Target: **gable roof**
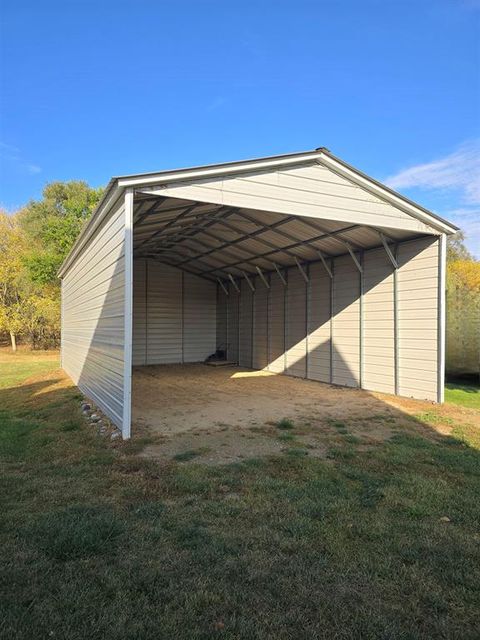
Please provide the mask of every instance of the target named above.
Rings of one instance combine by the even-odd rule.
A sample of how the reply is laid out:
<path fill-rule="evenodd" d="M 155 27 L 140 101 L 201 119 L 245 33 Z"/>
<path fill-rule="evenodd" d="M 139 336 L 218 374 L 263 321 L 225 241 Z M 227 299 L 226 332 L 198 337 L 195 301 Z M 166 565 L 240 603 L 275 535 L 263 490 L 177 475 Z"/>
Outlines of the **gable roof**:
<path fill-rule="evenodd" d="M 120 176 L 115 177 L 110 180 L 100 201 L 90 219 L 83 229 L 59 271 L 60 277 L 110 210 L 118 201 L 127 188 L 151 190 L 157 188 L 167 195 L 171 187 L 196 184 L 201 185 L 215 180 L 230 179 L 247 174 L 278 171 L 283 169 L 318 164 L 371 194 L 374 199 L 388 203 L 397 210 L 426 225 L 435 233 L 453 234 L 459 229 L 439 216 L 412 201 L 358 170 L 334 155 L 327 148 L 321 147 L 314 150 L 252 159 L 179 169 Z"/>

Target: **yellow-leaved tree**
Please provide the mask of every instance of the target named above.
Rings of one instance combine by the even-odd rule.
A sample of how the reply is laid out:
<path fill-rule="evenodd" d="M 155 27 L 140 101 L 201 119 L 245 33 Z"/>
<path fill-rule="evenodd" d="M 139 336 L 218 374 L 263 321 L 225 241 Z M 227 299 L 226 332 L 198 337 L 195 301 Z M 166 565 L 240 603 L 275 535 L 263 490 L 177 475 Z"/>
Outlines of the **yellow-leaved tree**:
<path fill-rule="evenodd" d="M 0 331 L 10 334 L 12 349 L 16 350 L 17 335 L 22 331 L 23 325 L 22 309 L 23 297 L 22 292 L 25 274 L 22 260 L 25 248 L 23 237 L 15 216 L 9 216 L 4 212 L 0 212 Z"/>

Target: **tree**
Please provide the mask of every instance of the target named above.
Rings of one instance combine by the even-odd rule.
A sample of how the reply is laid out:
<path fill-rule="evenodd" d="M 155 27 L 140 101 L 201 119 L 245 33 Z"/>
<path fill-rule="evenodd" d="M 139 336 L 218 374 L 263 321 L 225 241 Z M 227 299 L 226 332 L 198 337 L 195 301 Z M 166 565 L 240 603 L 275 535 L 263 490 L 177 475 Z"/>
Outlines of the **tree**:
<path fill-rule="evenodd" d="M 32 282 L 42 285 L 57 284 L 57 273 L 61 264 L 70 250 L 82 227 L 93 211 L 103 193 L 103 189 L 93 189 L 86 183 L 82 181 L 71 181 L 69 182 L 56 182 L 47 184 L 43 191 L 43 198 L 38 201 L 32 201 L 19 213 L 19 220 L 22 229 L 29 241 L 31 247 L 24 257 L 24 263 Z"/>
<path fill-rule="evenodd" d="M 25 245 L 16 218 L 0 211 L 0 330 L 7 332 L 10 336 L 12 350 L 16 351 L 16 338 L 22 327 L 22 292 L 24 276 L 24 270 L 22 260 Z"/>
<path fill-rule="evenodd" d="M 472 255 L 467 248 L 465 244 L 465 234 L 463 231 L 459 231 L 453 235 L 447 237 L 447 261 L 450 262 L 461 260 L 465 261 L 474 260 Z"/>

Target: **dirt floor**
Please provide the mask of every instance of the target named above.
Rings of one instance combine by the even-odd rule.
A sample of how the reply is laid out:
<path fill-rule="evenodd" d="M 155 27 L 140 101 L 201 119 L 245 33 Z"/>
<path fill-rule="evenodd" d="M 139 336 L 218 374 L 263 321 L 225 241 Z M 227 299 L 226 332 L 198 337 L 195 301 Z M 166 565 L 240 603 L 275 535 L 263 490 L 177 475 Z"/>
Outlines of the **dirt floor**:
<path fill-rule="evenodd" d="M 477 422 L 477 412 L 451 405 L 440 406 L 430 402 L 422 402 L 359 390 L 332 386 L 327 384 L 233 366 L 212 367 L 202 364 L 154 366 L 135 368 L 133 378 L 133 434 L 148 434 L 154 441 L 144 449 L 143 455 L 157 459 L 184 461 L 194 459 L 209 464 L 220 464 L 284 452 L 325 457 L 337 437 L 348 437 L 359 446 L 371 446 L 390 437 L 406 427 L 429 433 L 434 437 L 450 434 L 452 421 Z"/>

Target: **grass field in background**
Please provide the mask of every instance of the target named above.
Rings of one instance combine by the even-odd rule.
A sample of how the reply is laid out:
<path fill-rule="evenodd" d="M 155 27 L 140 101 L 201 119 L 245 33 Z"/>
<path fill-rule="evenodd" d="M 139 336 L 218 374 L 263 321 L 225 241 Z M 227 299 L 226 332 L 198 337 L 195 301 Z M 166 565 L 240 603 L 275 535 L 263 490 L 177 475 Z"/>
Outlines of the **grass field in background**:
<path fill-rule="evenodd" d="M 480 410 L 480 384 L 476 385 L 472 384 L 467 384 L 460 382 L 452 382 L 445 385 L 445 401 L 449 403 L 455 404 L 466 407 Z"/>
<path fill-rule="evenodd" d="M 137 456 L 140 442 L 115 446 L 96 435 L 79 414 L 80 394 L 58 370 L 58 357 L 44 354 L 23 354 L 15 358 L 0 356 L 0 459 L 1 465 L 0 570 L 2 577 L 0 636 L 11 639 L 34 638 L 129 640 L 292 639 L 388 639 L 478 638 L 480 566 L 480 454 L 477 430 L 467 423 L 453 424 L 451 436 L 423 437 L 412 420 L 385 443 L 370 448 L 348 434 L 322 459 L 291 454 L 215 467 L 203 466 L 188 460 L 161 464 Z M 466 396 L 477 407 L 478 393 L 448 388 L 448 401 L 464 403 Z M 421 417 L 424 425 L 439 418 L 434 409 Z M 294 424 L 285 434 L 296 433 Z"/>

